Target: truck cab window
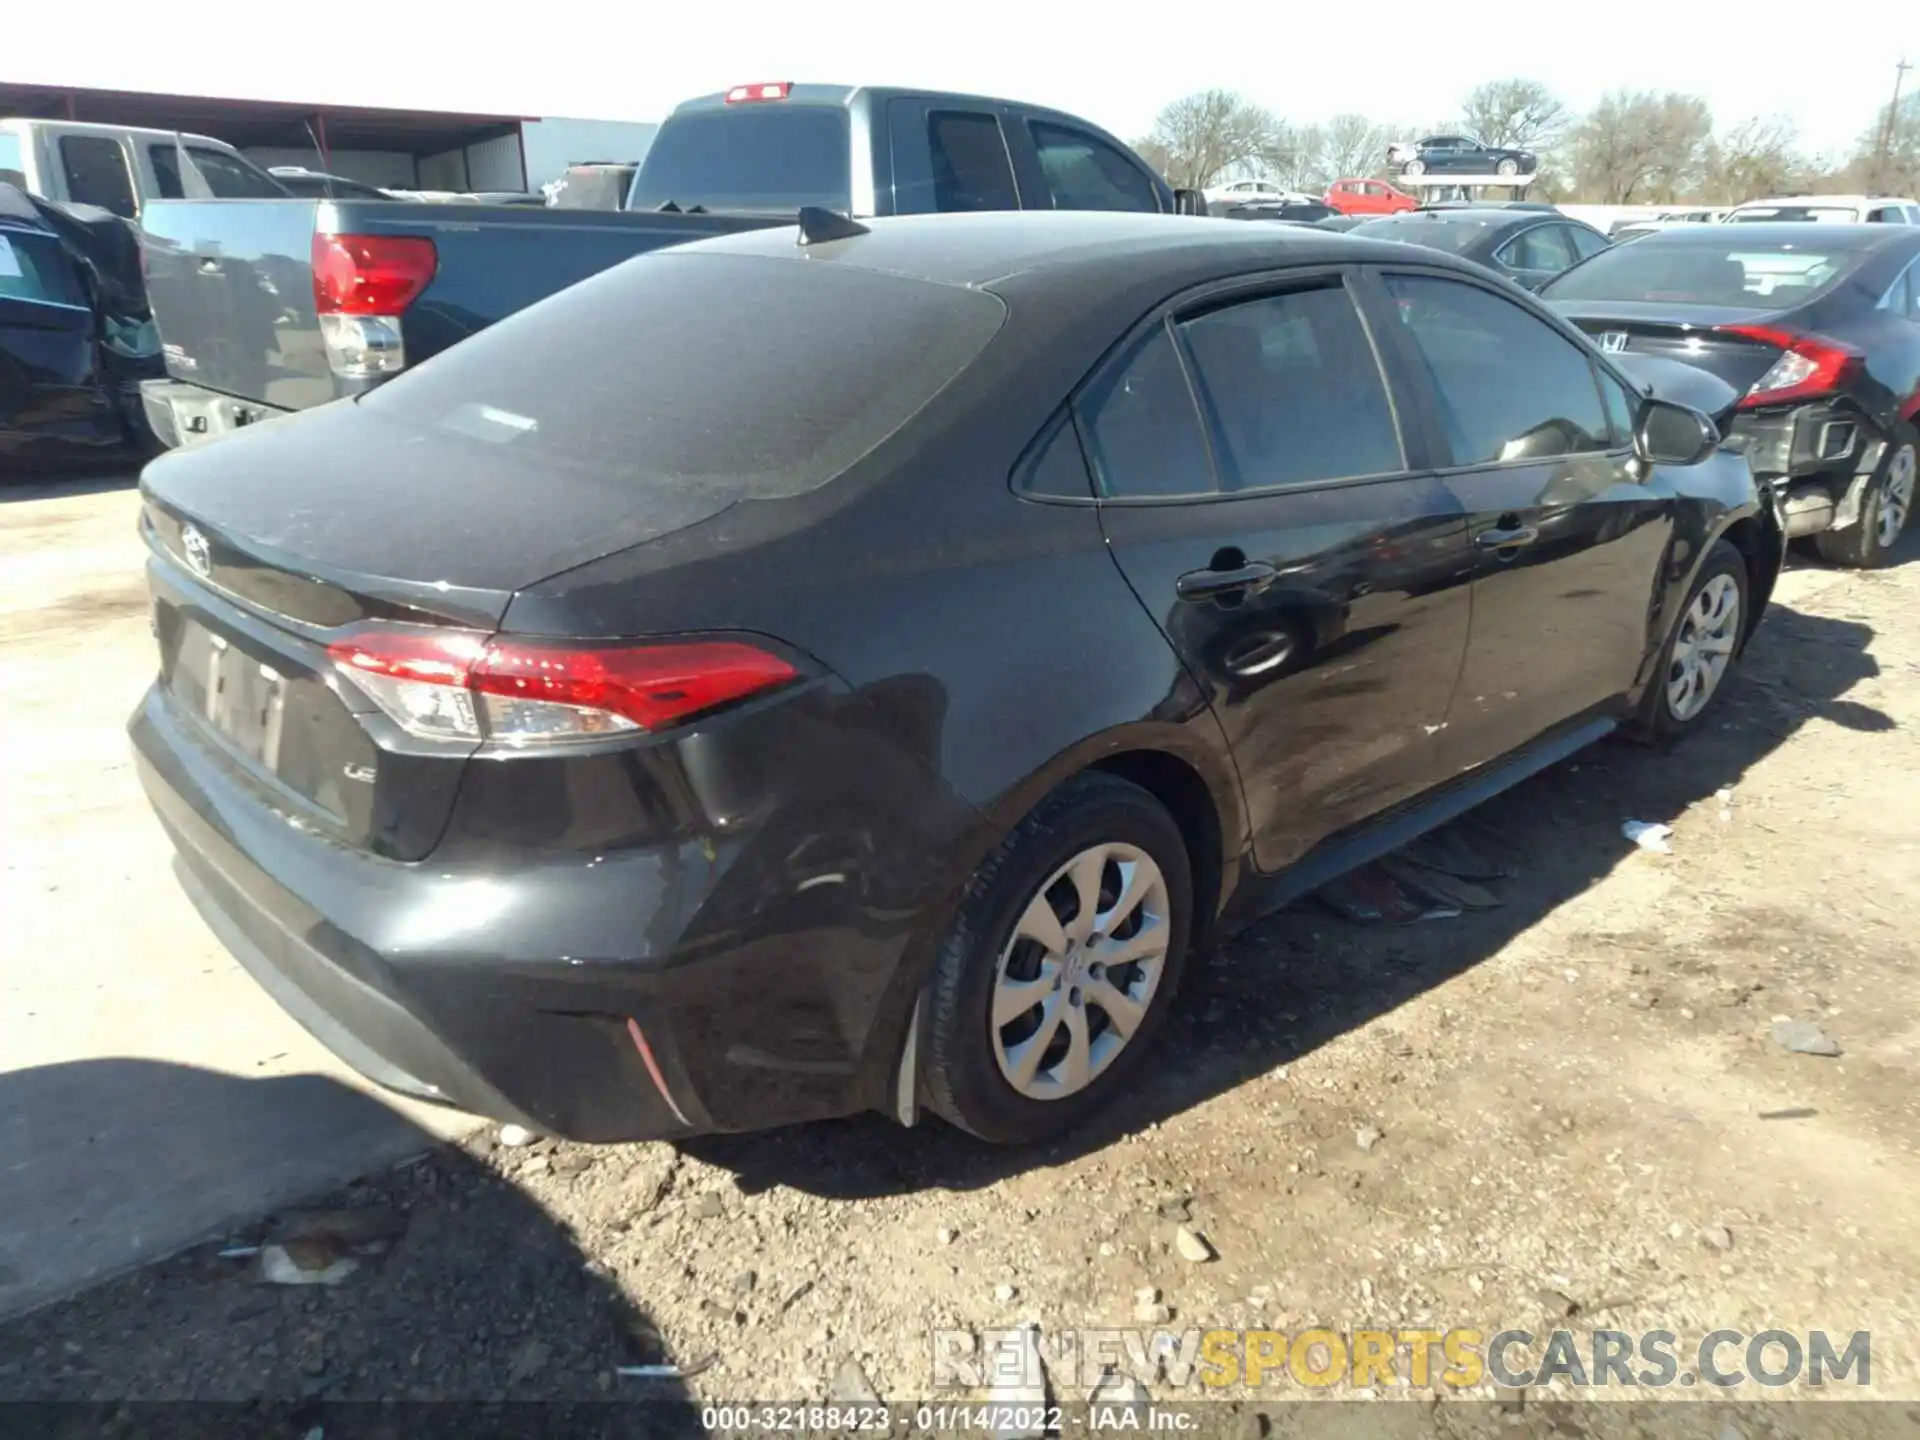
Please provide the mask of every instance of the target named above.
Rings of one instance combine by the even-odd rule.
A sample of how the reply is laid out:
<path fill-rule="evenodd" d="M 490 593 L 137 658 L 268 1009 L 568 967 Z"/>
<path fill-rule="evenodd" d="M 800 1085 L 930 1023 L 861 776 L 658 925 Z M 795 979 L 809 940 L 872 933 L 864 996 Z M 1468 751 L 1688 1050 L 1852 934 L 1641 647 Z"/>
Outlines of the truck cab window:
<path fill-rule="evenodd" d="M 1161 208 L 1158 193 L 1144 172 L 1114 147 L 1080 130 L 1034 120 L 1030 129 L 1055 209 L 1154 212 Z"/>
<path fill-rule="evenodd" d="M 1015 210 L 1020 207 L 1011 164 L 997 117 L 988 113 L 956 111 L 934 111 L 928 115 L 928 138 L 934 178 L 935 209 L 942 212 Z"/>
<path fill-rule="evenodd" d="M 200 146 L 185 146 L 187 157 L 203 179 L 212 199 L 269 199 L 286 198 L 289 192 L 270 176 L 236 157 Z M 160 195 L 169 199 L 187 198 L 176 147 L 169 144 L 154 144 L 149 147 L 149 159 Z"/>
<path fill-rule="evenodd" d="M 69 201 L 105 208 L 124 219 L 136 219 L 138 208 L 125 154 L 119 142 L 104 137 L 68 135 L 59 140 L 59 150 Z"/>

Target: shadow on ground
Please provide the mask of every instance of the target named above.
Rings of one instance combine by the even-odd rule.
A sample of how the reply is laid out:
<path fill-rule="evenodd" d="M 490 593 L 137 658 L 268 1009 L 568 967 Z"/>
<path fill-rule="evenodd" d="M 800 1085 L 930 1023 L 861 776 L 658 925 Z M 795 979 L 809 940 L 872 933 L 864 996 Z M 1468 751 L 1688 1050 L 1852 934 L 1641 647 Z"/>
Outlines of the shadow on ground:
<path fill-rule="evenodd" d="M 143 461 L 136 457 L 110 462 L 93 462 L 85 466 L 55 467 L 41 466 L 17 475 L 0 477 L 0 505 L 30 501 L 69 498 L 134 488 L 138 484 Z"/>
<path fill-rule="evenodd" d="M 1308 900 L 1238 936 L 1188 973 L 1181 1000 L 1137 1095 L 1065 1140 L 1035 1149 L 997 1151 L 936 1122 L 903 1132 L 878 1116 L 753 1135 L 709 1137 L 685 1143 L 690 1154 L 734 1171 L 749 1192 L 781 1184 L 835 1198 L 878 1196 L 929 1188 L 974 1189 L 1026 1170 L 1070 1161 L 1306 1055 L 1487 959 L 1559 906 L 1607 876 L 1635 848 L 1621 833 L 1625 819 L 1666 822 L 1740 781 L 1747 771 L 1815 719 L 1848 731 L 1882 731 L 1895 724 L 1884 712 L 1845 697 L 1879 670 L 1866 649 L 1875 633 L 1866 625 L 1808 614 L 1774 605 L 1707 729 L 1666 750 L 1609 741 L 1515 788 L 1460 822 L 1516 862 L 1518 877 L 1499 886 L 1501 908 L 1402 927 L 1353 925 Z"/>
<path fill-rule="evenodd" d="M 20 1295 L 74 1237 L 128 1264 L 210 1234 L 214 1237 L 166 1260 L 0 1326 L 0 1402 L 208 1401 L 269 1403 L 282 1425 L 254 1433 L 305 1435 L 329 1402 L 686 1400 L 684 1384 L 617 1378 L 616 1365 L 668 1362 L 654 1328 L 583 1255 L 571 1234 L 480 1157 L 441 1143 L 367 1096 L 321 1076 L 249 1080 L 151 1060 L 98 1060 L 0 1074 L 0 1115 L 7 1117 L 0 1181 L 8 1284 Z M 387 1126 L 395 1152 L 419 1157 L 296 1209 L 291 1204 L 337 1184 L 337 1168 L 321 1182 L 300 1183 L 341 1127 Z M 152 1228 L 155 1212 L 182 1213 L 170 1192 L 196 1183 L 211 1190 L 199 1211 L 231 1210 L 231 1226 L 208 1221 L 197 1236 L 171 1236 Z M 269 1252 L 222 1255 L 221 1251 L 277 1243 L 311 1274 L 345 1260 L 348 1272 L 334 1284 L 277 1284 Z M 66 1125 L 68 1154 L 15 1165 L 25 1127 Z M 111 1199 L 99 1208 L 83 1203 L 64 1173 L 91 1164 L 111 1166 Z M 43 1412 L 65 1434 L 89 1415 L 79 1408 Z M 207 1422 L 225 1413 L 175 1406 L 174 1419 Z M 184 1109 L 196 1116 L 193 1126 L 155 1123 Z M 409 1424 L 396 1433 L 417 1434 L 444 1426 Z"/>

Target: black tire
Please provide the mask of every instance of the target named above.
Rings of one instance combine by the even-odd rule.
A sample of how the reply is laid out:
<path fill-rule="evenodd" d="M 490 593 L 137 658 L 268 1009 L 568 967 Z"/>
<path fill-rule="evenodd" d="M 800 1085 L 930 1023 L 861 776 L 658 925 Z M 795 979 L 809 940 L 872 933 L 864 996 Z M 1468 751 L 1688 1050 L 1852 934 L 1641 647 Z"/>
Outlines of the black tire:
<path fill-rule="evenodd" d="M 1414 159 L 1404 163 L 1401 172 L 1403 176 L 1416 177 L 1423 175 L 1426 169 L 1424 162 Z"/>
<path fill-rule="evenodd" d="M 1816 552 L 1827 564 L 1856 569 L 1871 569 L 1886 565 L 1909 516 L 1903 516 L 1890 539 L 1882 534 L 1883 512 L 1888 503 L 1890 485 L 1897 467 L 1904 467 L 1910 507 L 1916 454 L 1911 436 L 1896 439 L 1862 495 L 1859 517 L 1852 526 L 1821 533 L 1813 537 Z"/>
<path fill-rule="evenodd" d="M 1506 177 L 1516 176 L 1519 172 L 1519 167 L 1517 162 L 1511 159 L 1503 159 L 1496 164 L 1496 173 L 1501 176 Z"/>
<path fill-rule="evenodd" d="M 921 1080 L 925 1099 L 934 1112 L 978 1138 L 995 1144 L 1027 1144 L 1069 1131 L 1128 1087 L 1128 1079 L 1152 1048 L 1176 994 L 1192 928 L 1192 875 L 1183 835 L 1165 808 L 1146 791 L 1117 777 L 1089 771 L 1049 794 L 1002 842 L 974 874 L 938 956 L 931 985 Z M 1076 856 L 1103 843 L 1127 844 L 1145 852 L 1159 867 L 1167 889 L 1168 942 L 1158 981 L 1141 1022 L 1107 1067 L 1083 1089 L 1060 1098 L 1036 1099 L 1019 1093 L 1001 1072 L 990 1015 L 999 960 L 1038 889 Z"/>
<path fill-rule="evenodd" d="M 1641 739 L 1658 742 L 1676 739 L 1698 728 L 1721 700 L 1737 659 L 1739 642 L 1700 708 L 1685 715 L 1675 713 L 1669 683 L 1675 676 L 1675 654 L 1700 595 L 1719 577 L 1732 577 L 1738 597 L 1738 612 L 1733 622 L 1735 637 L 1742 637 L 1751 624 L 1749 606 L 1750 579 L 1743 555 L 1725 539 L 1715 542 L 1695 578 L 1673 626 L 1663 644 L 1659 662 L 1634 727 Z"/>

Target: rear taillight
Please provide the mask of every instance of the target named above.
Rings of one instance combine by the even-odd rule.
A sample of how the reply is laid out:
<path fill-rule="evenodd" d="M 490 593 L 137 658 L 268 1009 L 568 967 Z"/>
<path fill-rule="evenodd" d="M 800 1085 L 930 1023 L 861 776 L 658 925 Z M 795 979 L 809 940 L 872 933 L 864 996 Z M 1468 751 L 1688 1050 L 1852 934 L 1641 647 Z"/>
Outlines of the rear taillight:
<path fill-rule="evenodd" d="M 791 82 L 765 82 L 732 87 L 725 96 L 725 103 L 730 104 L 763 101 L 785 100 L 789 98 Z"/>
<path fill-rule="evenodd" d="M 404 631 L 383 629 L 362 631 L 329 645 L 330 658 L 397 724 L 418 737 L 533 746 L 669 728 L 695 716 L 795 680 L 799 672 L 784 659 L 743 641 L 704 640 L 612 645 L 452 631 Z"/>
<path fill-rule="evenodd" d="M 1830 395 L 1853 381 L 1862 365 L 1862 354 L 1851 346 L 1819 336 L 1799 334 L 1767 326 L 1731 325 L 1717 327 L 1715 332 L 1779 348 L 1782 354 L 1738 402 L 1738 408 L 1746 409 L 1790 403 Z"/>
<path fill-rule="evenodd" d="M 314 234 L 311 255 L 315 306 L 332 373 L 344 379 L 365 380 L 398 372 L 406 363 L 400 316 L 430 283 L 437 269 L 437 252 L 432 241 L 423 237 Z"/>

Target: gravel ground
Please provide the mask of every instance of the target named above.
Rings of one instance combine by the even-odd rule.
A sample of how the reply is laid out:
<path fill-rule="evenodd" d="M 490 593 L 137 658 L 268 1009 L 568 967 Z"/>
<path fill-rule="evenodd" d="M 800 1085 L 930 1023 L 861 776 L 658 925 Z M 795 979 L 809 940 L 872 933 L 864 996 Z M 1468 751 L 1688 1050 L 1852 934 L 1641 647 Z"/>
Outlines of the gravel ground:
<path fill-rule="evenodd" d="M 991 1152 L 934 1123 L 906 1132 L 876 1118 L 683 1145 L 503 1145 L 491 1130 L 315 1203 L 364 1215 L 271 1217 L 225 1246 L 290 1240 L 304 1263 L 355 1267 L 333 1287 L 266 1284 L 259 1256 L 222 1258 L 214 1243 L 0 1328 L 0 1399 L 786 1399 L 851 1394 L 857 1376 L 890 1400 L 932 1395 L 932 1330 L 1134 1325 L 1136 1310 L 1164 1304 L 1173 1328 L 1421 1327 L 1670 1329 L 1687 1341 L 1714 1329 L 1872 1332 L 1874 1395 L 1914 1401 L 1920 1284 L 1915 927 L 1920 920 L 1919 564 L 1873 574 L 1792 573 L 1713 729 L 1670 753 L 1607 744 L 1484 807 L 1463 831 L 1518 873 L 1489 884 L 1498 906 L 1402 927 L 1354 924 L 1313 903 L 1276 916 L 1193 970 L 1158 1066 L 1108 1122 L 1042 1151 Z M 1442 1434 L 1441 1411 L 1494 1428 L 1558 1423 L 1532 1395 L 1519 1409 L 1394 1407 Z M 1223 1415 L 1247 1435 L 1270 1433 L 1266 1396 L 1236 1391 Z M 1620 834 L 1627 818 L 1670 823 L 1672 854 L 1642 852 Z M 1778 1021 L 1803 1021 L 1842 1053 L 1795 1053 L 1775 1037 Z M 669 1383 L 618 1377 L 616 1365 L 668 1362 L 690 1373 Z M 1204 1236 L 1211 1259 L 1183 1258 L 1181 1227 Z M 1918 1412 L 1894 1405 L 1879 1419 L 1910 1434 Z"/>

